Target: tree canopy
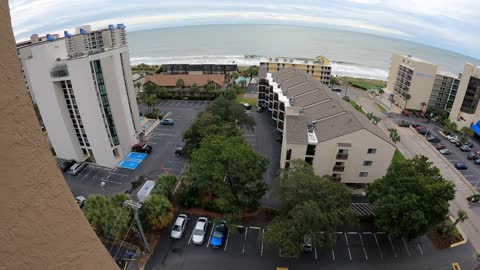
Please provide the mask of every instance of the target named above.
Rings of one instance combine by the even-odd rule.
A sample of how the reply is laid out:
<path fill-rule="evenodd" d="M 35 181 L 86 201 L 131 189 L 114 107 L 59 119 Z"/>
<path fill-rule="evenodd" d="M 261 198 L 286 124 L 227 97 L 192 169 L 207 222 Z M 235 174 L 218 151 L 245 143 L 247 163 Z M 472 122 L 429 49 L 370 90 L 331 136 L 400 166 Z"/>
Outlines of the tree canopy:
<path fill-rule="evenodd" d="M 282 171 L 280 177 L 280 192 L 287 205 L 283 213 L 272 221 L 265 233 L 265 241 L 270 245 L 276 246 L 285 254 L 295 257 L 299 256 L 302 249 L 302 242 L 305 235 L 310 235 L 317 248 L 328 246 L 333 246 L 336 231 L 338 227 L 347 223 L 355 222 L 355 218 L 354 213 L 351 207 L 351 196 L 350 192 L 345 185 L 332 181 L 330 177 L 326 176 L 322 177 L 314 175 L 311 165 L 301 160 L 294 160 L 290 162 L 290 168 Z M 331 239 L 327 235 L 334 235 Z M 325 233 L 320 234 L 321 230 Z"/>
<path fill-rule="evenodd" d="M 396 161 L 391 164 L 385 176 L 377 180 L 370 185 L 368 189 L 368 196 L 369 200 L 375 207 L 375 221 L 378 229 L 389 233 L 393 236 L 404 237 L 408 239 L 412 239 L 425 233 L 430 230 L 433 226 L 443 221 L 448 213 L 449 201 L 454 199 L 455 193 L 454 184 L 444 179 L 438 168 L 434 167 L 425 156 L 416 156 L 412 159 L 401 161 Z"/>
<path fill-rule="evenodd" d="M 164 228 L 173 218 L 174 209 L 172 205 L 166 196 L 154 193 L 149 196 L 147 200 L 143 204 L 140 213 L 140 218 L 143 226 L 147 229 L 152 229 L 152 230 Z"/>
<path fill-rule="evenodd" d="M 104 237 L 112 236 L 120 239 L 127 231 L 132 217 L 130 209 L 124 206 L 123 203 L 128 197 L 124 194 L 116 194 L 109 200 L 103 195 L 90 195 L 85 202 L 84 213 L 88 221 L 98 234 Z"/>
<path fill-rule="evenodd" d="M 195 150 L 191 157 L 191 173 L 195 179 L 192 184 L 196 188 L 203 190 L 207 190 L 211 201 L 214 195 L 221 198 L 228 202 L 229 207 L 234 206 L 236 211 L 244 211 L 247 209 L 254 209 L 258 207 L 258 200 L 265 194 L 267 187 L 263 180 L 263 175 L 267 168 L 269 162 L 266 158 L 255 152 L 244 138 L 239 136 L 231 136 L 217 135 L 204 138 L 199 149 Z"/>

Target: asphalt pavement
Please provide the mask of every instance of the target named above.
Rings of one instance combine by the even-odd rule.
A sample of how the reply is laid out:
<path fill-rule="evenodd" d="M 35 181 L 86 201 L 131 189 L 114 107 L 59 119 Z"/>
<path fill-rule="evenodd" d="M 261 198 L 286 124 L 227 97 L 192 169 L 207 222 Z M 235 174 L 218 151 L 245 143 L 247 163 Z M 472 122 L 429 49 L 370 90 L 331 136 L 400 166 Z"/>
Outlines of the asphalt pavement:
<path fill-rule="evenodd" d="M 100 184 L 103 180 L 106 184 L 104 188 L 107 195 L 111 196 L 117 193 L 123 193 L 132 188 L 132 182 L 150 180 L 158 178 L 161 174 L 168 173 L 180 176 L 187 160 L 183 157 L 179 157 L 175 156 L 175 148 L 182 143 L 182 135 L 189 127 L 199 112 L 204 110 L 208 104 L 208 101 L 168 100 L 161 100 L 155 106 L 162 111 L 168 113 L 168 118 L 172 118 L 175 122 L 175 126 L 165 126 L 159 125 L 152 130 L 145 138 L 146 143 L 153 146 L 153 152 L 146 157 L 136 169 L 132 170 L 118 167 L 112 168 L 101 167 L 96 165 L 89 165 L 76 176 L 72 176 L 65 173 L 63 175 L 74 196 L 82 195 L 86 197 L 91 194 L 103 194 Z"/>
<path fill-rule="evenodd" d="M 209 240 L 212 233 L 213 223 L 209 223 L 205 237 L 205 242 L 201 245 L 196 245 L 191 242 L 191 236 L 197 216 L 191 216 L 182 239 L 176 240 L 170 238 L 170 226 L 160 232 L 160 239 L 144 269 L 148 270 L 161 269 L 199 269 L 274 269 L 278 267 L 287 267 L 291 269 L 311 269 L 315 268 L 344 269 L 452 269 L 452 263 L 459 263 L 463 269 L 473 269 L 475 262 L 475 258 L 457 259 L 466 257 L 462 253 L 471 248 L 469 244 L 452 249 L 440 250 L 435 250 L 425 236 L 410 241 L 400 238 L 394 238 L 383 232 L 363 231 L 340 231 L 332 235 L 322 232 L 318 232 L 313 236 L 322 239 L 330 236 L 337 240 L 334 248 L 322 247 L 314 247 L 312 252 L 305 252 L 297 259 L 289 259 L 281 257 L 281 252 L 277 249 L 268 245 L 264 240 L 265 228 L 260 226 L 249 226 L 229 225 L 229 232 L 221 248 L 212 248 L 209 244 Z"/>

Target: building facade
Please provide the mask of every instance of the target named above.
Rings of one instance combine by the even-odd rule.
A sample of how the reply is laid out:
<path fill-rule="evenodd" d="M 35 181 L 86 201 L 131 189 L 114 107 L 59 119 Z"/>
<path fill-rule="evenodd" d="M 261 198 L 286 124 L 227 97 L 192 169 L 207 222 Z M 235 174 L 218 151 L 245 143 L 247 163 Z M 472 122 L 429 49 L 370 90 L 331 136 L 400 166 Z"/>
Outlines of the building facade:
<path fill-rule="evenodd" d="M 480 67 L 476 67 L 472 64 L 466 63 L 461 77 L 459 89 L 451 111 L 449 119 L 457 124 L 459 128 L 464 127 L 470 127 L 478 134 L 480 134 L 479 119 L 480 121 L 480 109 L 479 105 L 480 97 Z"/>
<path fill-rule="evenodd" d="M 260 67 L 266 67 L 266 72 L 276 72 L 286 68 L 293 67 L 303 71 L 307 74 L 318 80 L 325 85 L 330 86 L 331 76 L 331 61 L 324 57 L 320 56 L 314 59 L 300 58 L 295 58 L 275 57 L 266 59 L 260 62 Z"/>
<path fill-rule="evenodd" d="M 367 184 L 385 175 L 391 161 L 396 148 L 392 141 L 379 127 L 375 125 L 325 85 L 299 69 L 291 67 L 274 73 L 267 73 L 266 78 L 259 80 L 259 100 L 272 114 L 272 118 L 276 123 L 277 128 L 283 135 L 280 164 L 280 168 L 288 168 L 291 160 L 300 159 L 312 164 L 315 174 L 322 176 L 329 175 L 336 181 L 351 184 Z"/>
<path fill-rule="evenodd" d="M 157 74 L 146 76 L 144 82 L 143 86 L 152 85 L 156 87 L 160 87 L 166 90 L 168 95 L 172 96 L 181 97 L 185 96 L 190 97 L 194 96 L 197 97 L 206 97 L 213 93 L 207 91 L 209 87 L 214 91 L 223 88 L 225 84 L 225 76 L 221 74 Z M 183 81 L 183 87 L 177 87 L 177 83 L 179 80 Z"/>
<path fill-rule="evenodd" d="M 439 72 L 437 66 L 424 60 L 413 57 L 410 55 L 406 55 L 393 54 L 391 60 L 391 64 L 389 72 L 387 87 L 387 91 L 393 94 L 393 98 L 395 103 L 402 108 L 423 111 L 427 109 L 443 109 L 450 110 L 453 104 L 459 84 L 459 80 L 457 76 L 446 72 Z M 410 97 L 407 101 L 406 97 L 409 95 Z"/>
<path fill-rule="evenodd" d="M 229 75 L 234 72 L 238 72 L 238 66 L 235 64 L 165 64 L 164 67 L 164 72 L 162 73 L 169 74 L 218 74 Z"/>
<path fill-rule="evenodd" d="M 129 152 L 132 145 L 138 142 L 138 136 L 142 129 L 140 122 L 139 115 L 130 67 L 128 49 L 126 42 L 116 43 L 115 47 L 110 47 L 113 41 L 108 42 L 104 41 L 100 47 L 92 48 L 93 43 L 85 45 L 91 41 L 89 34 L 80 34 L 76 36 L 67 36 L 63 38 L 51 38 L 47 41 L 35 43 L 16 49 L 19 53 L 27 82 L 38 106 L 50 142 L 57 157 L 64 159 L 73 159 L 79 161 L 87 160 L 108 167 L 113 167 Z M 97 31 L 106 36 L 105 32 L 125 31 L 122 27 L 112 29 Z M 78 46 L 76 39 L 82 44 Z M 72 39 L 75 45 L 71 47 Z"/>

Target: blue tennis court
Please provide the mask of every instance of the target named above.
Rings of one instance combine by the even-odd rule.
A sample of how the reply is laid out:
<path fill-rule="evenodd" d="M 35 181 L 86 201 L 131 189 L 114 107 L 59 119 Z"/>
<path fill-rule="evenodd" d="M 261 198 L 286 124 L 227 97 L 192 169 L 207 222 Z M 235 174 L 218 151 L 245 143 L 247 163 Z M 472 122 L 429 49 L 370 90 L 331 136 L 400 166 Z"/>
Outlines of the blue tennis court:
<path fill-rule="evenodd" d="M 118 163 L 117 167 L 129 169 L 136 169 L 142 161 L 146 158 L 147 154 L 144 153 L 130 152 L 123 160 Z"/>

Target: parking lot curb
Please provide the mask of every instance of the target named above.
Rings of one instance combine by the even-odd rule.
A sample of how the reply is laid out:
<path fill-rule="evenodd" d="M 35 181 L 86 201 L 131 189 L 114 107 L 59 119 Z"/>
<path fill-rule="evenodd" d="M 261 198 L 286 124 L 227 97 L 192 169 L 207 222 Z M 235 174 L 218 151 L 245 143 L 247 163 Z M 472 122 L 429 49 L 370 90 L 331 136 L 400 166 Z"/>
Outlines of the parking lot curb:
<path fill-rule="evenodd" d="M 433 145 L 428 142 L 424 136 L 422 136 L 415 131 L 415 134 L 421 138 L 428 146 L 430 148 L 435 152 L 437 156 L 439 156 L 442 160 L 446 161 L 445 162 L 455 173 L 469 188 L 472 192 L 473 194 L 477 194 L 478 192 L 466 178 L 455 168 L 453 164 L 440 153 L 439 154 L 438 150 L 433 147 Z"/>
<path fill-rule="evenodd" d="M 468 239 L 466 235 L 457 223 L 456 227 L 459 232 L 461 235 L 463 239 L 464 240 L 454 243 L 453 242 L 450 246 L 450 248 L 452 248 L 463 245 L 464 244 L 468 241 Z M 455 222 L 455 218 L 449 215 L 449 219 L 453 222 Z"/>

